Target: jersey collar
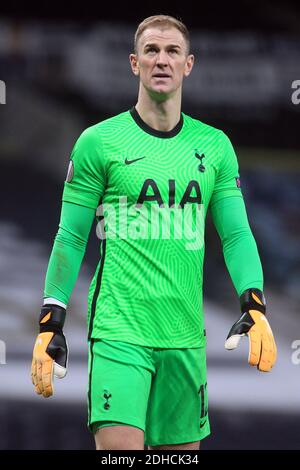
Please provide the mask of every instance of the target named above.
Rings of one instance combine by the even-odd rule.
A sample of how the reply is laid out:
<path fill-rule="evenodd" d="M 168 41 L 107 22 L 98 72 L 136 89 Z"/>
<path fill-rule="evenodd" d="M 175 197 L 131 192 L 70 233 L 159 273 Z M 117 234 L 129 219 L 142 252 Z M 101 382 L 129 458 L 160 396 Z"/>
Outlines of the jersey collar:
<path fill-rule="evenodd" d="M 165 138 L 170 138 L 175 136 L 179 133 L 182 128 L 183 124 L 183 117 L 182 113 L 181 113 L 179 122 L 177 124 L 172 130 L 168 131 L 162 131 L 154 129 L 144 122 L 138 113 L 135 107 L 130 108 L 130 113 L 132 117 L 136 123 L 143 131 L 156 137 Z"/>

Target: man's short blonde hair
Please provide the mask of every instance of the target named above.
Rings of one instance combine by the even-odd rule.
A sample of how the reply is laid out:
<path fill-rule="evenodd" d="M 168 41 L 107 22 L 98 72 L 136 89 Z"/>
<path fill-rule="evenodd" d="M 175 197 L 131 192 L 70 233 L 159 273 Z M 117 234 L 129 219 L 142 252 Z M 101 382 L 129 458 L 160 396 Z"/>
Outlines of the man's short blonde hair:
<path fill-rule="evenodd" d="M 189 32 L 187 28 L 184 23 L 177 19 L 171 16 L 167 15 L 155 15 L 146 18 L 139 24 L 134 37 L 134 50 L 137 54 L 137 48 L 139 39 L 142 34 L 147 28 L 154 27 L 158 27 L 163 29 L 173 27 L 177 28 L 182 34 L 186 42 L 187 48 L 187 54 L 189 54 L 190 48 L 190 37 Z"/>

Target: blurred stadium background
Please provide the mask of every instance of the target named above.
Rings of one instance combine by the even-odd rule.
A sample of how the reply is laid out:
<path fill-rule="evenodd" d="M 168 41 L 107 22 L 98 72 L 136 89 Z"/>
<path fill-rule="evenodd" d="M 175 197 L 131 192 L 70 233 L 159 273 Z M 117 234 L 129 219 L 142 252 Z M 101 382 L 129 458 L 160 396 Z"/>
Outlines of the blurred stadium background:
<path fill-rule="evenodd" d="M 190 29 L 196 65 L 184 88 L 183 111 L 226 132 L 230 137 L 239 157 L 242 186 L 251 225 L 257 241 L 263 263 L 268 310 L 279 351 L 278 363 L 271 374 L 260 374 L 246 365 L 247 348 L 246 339 L 239 351 L 225 352 L 223 343 L 230 326 L 239 314 L 238 300 L 223 262 L 220 244 L 212 224 L 208 219 L 206 238 L 205 297 L 208 349 L 208 382 L 212 435 L 203 442 L 203 449 L 300 449 L 300 367 L 297 352 L 291 344 L 300 337 L 299 307 L 300 295 L 300 106 L 292 103 L 292 82 L 300 79 L 300 7 L 296 2 L 250 2 L 242 0 L 238 7 L 227 4 L 200 5 L 196 13 L 187 3 L 156 6 L 148 1 L 135 8 L 92 7 L 88 5 L 56 8 L 43 2 L 39 11 L 13 1 L 0 8 L 0 79 L 6 83 L 6 104 L 0 105 L 0 172 L 1 176 L 0 251 L 0 338 L 6 345 L 6 357 L 1 356 L 0 373 L 0 449 L 93 449 L 93 440 L 86 427 L 87 350 L 85 321 L 87 289 L 98 258 L 98 241 L 92 230 L 84 263 L 70 303 L 66 329 L 70 349 L 69 374 L 64 380 L 56 383 L 56 395 L 47 401 L 35 395 L 29 376 L 31 357 L 48 258 L 59 221 L 61 193 L 72 146 L 84 128 L 129 108 L 136 102 L 137 82 L 130 71 L 128 59 L 136 26 L 146 16 L 163 13 L 179 16 Z"/>

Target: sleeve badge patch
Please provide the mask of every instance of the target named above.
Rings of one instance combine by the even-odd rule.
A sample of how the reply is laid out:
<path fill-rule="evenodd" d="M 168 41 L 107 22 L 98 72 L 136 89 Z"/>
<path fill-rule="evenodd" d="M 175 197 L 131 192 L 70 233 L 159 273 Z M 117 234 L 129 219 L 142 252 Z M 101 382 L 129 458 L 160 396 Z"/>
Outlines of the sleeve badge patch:
<path fill-rule="evenodd" d="M 68 171 L 67 173 L 66 182 L 70 183 L 72 181 L 74 174 L 74 165 L 72 159 L 69 163 Z"/>
<path fill-rule="evenodd" d="M 241 182 L 239 177 L 234 178 L 236 179 L 236 186 L 239 188 L 241 188 Z"/>

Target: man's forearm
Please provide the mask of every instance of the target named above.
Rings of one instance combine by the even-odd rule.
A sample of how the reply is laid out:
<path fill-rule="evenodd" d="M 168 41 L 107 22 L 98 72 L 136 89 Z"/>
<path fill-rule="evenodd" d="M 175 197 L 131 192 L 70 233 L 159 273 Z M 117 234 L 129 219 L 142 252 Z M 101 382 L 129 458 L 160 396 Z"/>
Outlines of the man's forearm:
<path fill-rule="evenodd" d="M 229 197 L 221 200 L 214 204 L 211 210 L 214 222 L 222 242 L 223 252 L 226 265 L 231 277 L 232 281 L 239 296 L 248 288 L 255 288 L 263 290 L 263 272 L 259 255 L 256 243 L 249 225 L 245 207 L 243 199 L 239 197 Z"/>
<path fill-rule="evenodd" d="M 48 266 L 45 283 L 44 296 L 46 303 L 53 303 L 55 300 L 60 302 L 62 306 L 66 306 L 76 282 L 85 251 L 90 230 L 94 217 L 95 210 L 70 203 L 64 202 L 62 206 L 62 210 L 60 224 L 54 243 Z"/>

